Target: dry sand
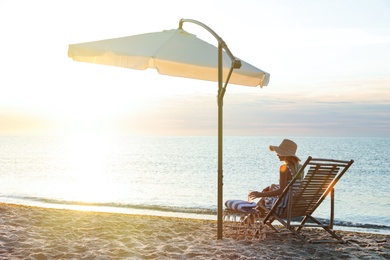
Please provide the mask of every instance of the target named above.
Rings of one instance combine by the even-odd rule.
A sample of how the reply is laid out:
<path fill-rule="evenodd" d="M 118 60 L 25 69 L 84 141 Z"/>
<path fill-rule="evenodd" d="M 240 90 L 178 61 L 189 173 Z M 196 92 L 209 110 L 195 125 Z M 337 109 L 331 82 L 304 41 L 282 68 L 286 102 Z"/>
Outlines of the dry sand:
<path fill-rule="evenodd" d="M 348 243 L 344 244 L 305 244 L 291 235 L 268 235 L 265 241 L 238 241 L 228 238 L 221 240 L 216 240 L 217 226 L 216 221 L 119 214 L 86 212 L 11 205 L 0 203 L 0 259 L 7 259 L 390 259 L 390 235 L 368 234 L 363 233 L 341 232 Z M 320 234 L 324 232 L 312 231 Z"/>

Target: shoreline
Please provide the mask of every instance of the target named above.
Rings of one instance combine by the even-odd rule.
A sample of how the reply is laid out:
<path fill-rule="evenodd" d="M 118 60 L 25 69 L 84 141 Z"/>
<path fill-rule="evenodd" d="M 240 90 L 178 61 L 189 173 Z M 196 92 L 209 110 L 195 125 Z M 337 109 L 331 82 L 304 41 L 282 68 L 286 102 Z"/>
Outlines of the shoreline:
<path fill-rule="evenodd" d="M 291 235 L 281 235 L 267 234 L 266 240 L 242 241 L 237 241 L 230 238 L 216 239 L 217 222 L 213 220 L 207 220 L 115 213 L 82 211 L 62 209 L 43 208 L 39 207 L 0 203 L 0 257 L 5 259 L 10 258 L 22 258 L 45 259 L 51 258 L 72 259 L 99 258 L 108 259 L 234 259 L 242 258 L 251 259 L 284 259 L 288 258 L 301 259 L 333 259 L 346 258 L 359 259 L 363 258 L 378 259 L 390 259 L 390 235 L 338 231 L 348 243 L 342 244 L 306 244 Z M 312 230 L 317 236 L 321 231 Z"/>
<path fill-rule="evenodd" d="M 51 209 L 70 210 L 93 212 L 97 212 L 117 214 L 138 215 L 143 215 L 163 217 L 168 217 L 189 219 L 212 220 L 216 221 L 218 216 L 209 214 L 175 211 L 147 208 L 129 207 L 125 208 L 112 206 L 99 206 L 84 204 L 71 204 L 41 203 L 28 203 L 8 201 L 9 202 L 0 201 L 0 204 L 27 206 L 28 207 L 35 207 Z M 348 232 L 369 233 L 385 235 L 390 235 L 390 229 L 388 226 L 384 226 L 373 224 L 339 225 L 337 219 L 334 225 L 334 230 Z"/>

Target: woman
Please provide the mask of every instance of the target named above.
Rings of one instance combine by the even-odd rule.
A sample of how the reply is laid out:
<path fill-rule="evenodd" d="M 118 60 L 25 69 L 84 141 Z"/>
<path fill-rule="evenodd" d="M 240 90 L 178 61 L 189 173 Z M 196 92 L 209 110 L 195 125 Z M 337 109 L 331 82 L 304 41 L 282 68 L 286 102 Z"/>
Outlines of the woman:
<path fill-rule="evenodd" d="M 253 199 L 257 198 L 261 198 L 259 203 L 265 206 L 266 208 L 271 209 L 273 205 L 293 177 L 298 171 L 301 166 L 299 163 L 300 159 L 296 156 L 297 144 L 289 139 L 284 139 L 279 146 L 270 146 L 270 151 L 275 151 L 280 161 L 284 162 L 284 164 L 280 166 L 279 177 L 279 184 L 273 184 L 265 188 L 262 192 L 254 191 L 248 194 L 249 197 Z M 281 211 L 286 207 L 287 201 L 285 203 L 281 203 Z M 303 175 L 299 177 L 302 179 Z"/>

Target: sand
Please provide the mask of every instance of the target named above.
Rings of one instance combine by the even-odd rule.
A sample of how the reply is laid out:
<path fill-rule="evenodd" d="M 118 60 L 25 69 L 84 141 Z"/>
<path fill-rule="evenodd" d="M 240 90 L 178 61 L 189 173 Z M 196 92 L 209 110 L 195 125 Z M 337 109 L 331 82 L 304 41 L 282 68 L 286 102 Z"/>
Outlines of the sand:
<path fill-rule="evenodd" d="M 121 214 L 89 212 L 21 206 L 0 203 L 0 259 L 7 259 L 390 259 L 390 235 L 345 232 L 341 232 L 348 243 L 342 244 L 306 244 L 291 235 L 279 235 L 267 234 L 267 238 L 263 241 L 239 241 L 229 238 L 221 240 L 216 240 L 217 226 L 215 221 Z M 312 230 L 320 235 L 324 232 Z"/>

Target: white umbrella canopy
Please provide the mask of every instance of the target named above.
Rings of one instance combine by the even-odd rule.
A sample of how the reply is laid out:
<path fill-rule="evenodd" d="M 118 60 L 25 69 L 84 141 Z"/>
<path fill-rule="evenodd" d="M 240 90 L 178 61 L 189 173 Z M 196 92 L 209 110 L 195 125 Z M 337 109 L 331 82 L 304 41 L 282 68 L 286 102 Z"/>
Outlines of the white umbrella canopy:
<path fill-rule="evenodd" d="M 149 33 L 125 37 L 69 45 L 68 56 L 76 61 L 109 65 L 140 70 L 144 70 L 148 68 L 157 69 L 158 73 L 166 75 L 205 80 L 218 82 L 218 52 L 216 47 L 198 38 L 182 29 L 173 29 L 160 32 Z M 229 83 L 233 84 L 249 86 L 263 86 L 269 83 L 269 74 L 241 60 L 241 68 L 233 71 Z M 223 52 L 223 76 L 227 75 L 231 66 L 230 59 L 226 52 Z"/>
<path fill-rule="evenodd" d="M 178 29 L 166 30 L 159 32 L 149 33 L 125 37 L 69 45 L 68 56 L 76 61 L 108 65 L 141 70 L 149 68 L 156 69 L 160 74 L 218 82 L 218 218 L 218 226 L 217 235 L 218 239 L 222 239 L 223 174 L 222 149 L 223 140 L 222 135 L 223 99 L 227 83 L 249 86 L 264 86 L 268 85 L 270 77 L 268 73 L 234 57 L 223 40 L 212 30 L 204 24 L 194 20 L 181 18 Z M 184 22 L 194 23 L 209 31 L 218 40 L 218 48 L 181 29 Z"/>

